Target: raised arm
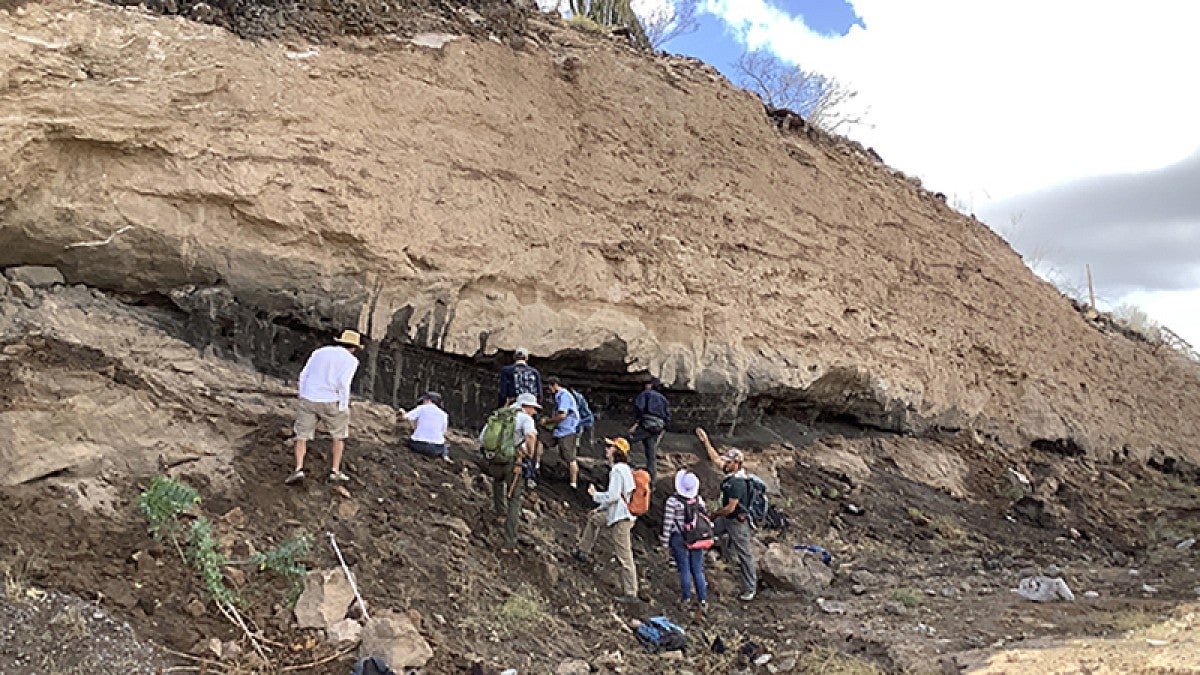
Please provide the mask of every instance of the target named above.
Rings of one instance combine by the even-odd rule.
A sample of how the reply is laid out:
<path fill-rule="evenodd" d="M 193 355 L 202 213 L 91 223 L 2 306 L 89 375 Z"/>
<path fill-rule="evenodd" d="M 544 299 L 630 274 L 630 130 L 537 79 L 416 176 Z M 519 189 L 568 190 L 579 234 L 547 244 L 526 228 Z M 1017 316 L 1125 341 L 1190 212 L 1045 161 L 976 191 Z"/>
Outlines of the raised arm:
<path fill-rule="evenodd" d="M 710 460 L 720 468 L 723 463 L 717 450 L 713 447 L 707 434 L 703 428 L 698 427 L 694 430 L 696 435 L 702 443 Z"/>

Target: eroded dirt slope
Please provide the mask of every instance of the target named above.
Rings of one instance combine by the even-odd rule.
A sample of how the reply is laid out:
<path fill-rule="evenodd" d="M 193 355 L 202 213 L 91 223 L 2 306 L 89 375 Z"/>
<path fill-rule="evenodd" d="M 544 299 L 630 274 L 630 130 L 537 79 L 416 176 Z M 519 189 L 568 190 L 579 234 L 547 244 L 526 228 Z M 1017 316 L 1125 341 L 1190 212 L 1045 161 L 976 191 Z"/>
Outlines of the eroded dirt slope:
<path fill-rule="evenodd" d="M 803 406 L 889 429 L 973 428 L 1012 445 L 1066 439 L 1096 456 L 1169 454 L 1197 458 L 1200 388 L 1193 364 L 1088 326 L 1052 288 L 1036 279 L 1000 239 L 852 146 L 776 130 L 755 100 L 696 62 L 634 53 L 616 40 L 576 32 L 546 19 L 534 19 L 526 39 L 507 43 L 469 35 L 433 50 L 390 35 L 340 41 L 340 46 L 245 41 L 219 28 L 99 5 L 53 0 L 0 13 L 0 264 L 54 263 L 74 282 L 161 296 L 188 285 L 220 286 L 265 319 L 325 330 L 357 323 L 381 344 L 414 344 L 474 357 L 527 345 L 538 355 L 585 354 L 596 371 L 653 372 L 675 389 L 717 394 L 728 412 L 750 404 Z"/>
<path fill-rule="evenodd" d="M 1112 463 L 1039 451 L 1008 449 L 970 432 L 922 439 L 875 432 L 848 436 L 817 430 L 818 442 L 802 447 L 776 444 L 750 452 L 751 468 L 769 480 L 774 500 L 793 520 L 789 530 L 762 532 L 762 544 L 820 544 L 835 555 L 833 584 L 795 593 L 766 580 L 757 601 L 742 606 L 732 570 L 711 561 L 712 610 L 703 621 L 681 615 L 674 605 L 678 584 L 657 546 L 658 507 L 635 528 L 635 549 L 646 605 L 626 611 L 611 603 L 618 579 L 605 554 L 595 568 L 580 566 L 569 555 L 587 508 L 587 500 L 566 490 L 552 452 L 542 484 L 526 502 L 519 566 L 498 556 L 499 535 L 489 513 L 490 493 L 469 438 L 453 435 L 454 465 L 410 454 L 389 407 L 357 400 L 346 468 L 354 477 L 344 494 L 316 479 L 294 489 L 280 483 L 291 467 L 287 433 L 293 389 L 286 383 L 197 351 L 178 337 L 188 317 L 176 310 L 134 305 L 84 287 L 55 287 L 22 300 L 0 295 L 0 369 L 21 374 L 19 395 L 0 397 L 0 442 L 46 434 L 87 444 L 92 463 L 76 463 L 69 445 L 41 447 L 44 459 L 64 458 L 64 469 L 17 486 L 0 487 L 0 567 L 6 581 L 0 617 L 32 617 L 30 588 L 75 594 L 94 606 L 55 602 L 40 613 L 44 631 L 0 630 L 0 672 L 25 672 L 30 663 L 89 664 L 91 674 L 196 663 L 171 652 L 205 655 L 210 641 L 237 642 L 240 634 L 219 613 L 171 548 L 152 541 L 135 503 L 152 476 L 165 472 L 198 487 L 222 550 L 235 559 L 298 530 L 335 533 L 372 608 L 417 612 L 419 630 L 435 650 L 428 673 L 497 672 L 506 667 L 547 674 L 568 658 L 583 658 L 599 672 L 743 672 L 751 657 L 772 654 L 772 663 L 797 662 L 793 673 L 838 667 L 858 672 L 929 672 L 931 668 L 1050 664 L 1064 672 L 1097 656 L 1078 639 L 1111 651 L 1128 630 L 1148 628 L 1121 657 L 1129 670 L 1165 664 L 1187 669 L 1198 638 L 1185 609 L 1195 598 L 1196 551 L 1176 544 L 1200 531 L 1195 476 L 1154 472 L 1139 462 Z M 283 600 L 287 589 L 269 575 L 226 569 L 226 576 L 248 599 L 247 615 L 275 645 L 275 666 L 302 666 L 337 654 L 312 631 L 299 631 Z M 722 655 L 695 648 L 682 663 L 643 654 L 623 627 L 623 621 L 664 612 L 684 622 L 698 643 L 719 637 L 732 648 Z M 1036 605 L 1009 592 L 1020 578 L 1052 567 L 1076 590 L 1075 603 Z M 714 498 L 717 474 L 697 457 L 695 439 L 671 435 L 660 474 L 688 465 L 701 474 L 706 497 Z M 95 607 L 116 621 L 129 620 L 141 641 L 125 641 L 108 664 L 96 666 L 90 648 L 113 631 Z M 92 413 L 50 425 L 39 413 L 67 404 Z M 583 480 L 604 484 L 606 475 L 594 450 L 586 450 Z M 330 548 L 320 543 L 305 561 L 316 569 L 337 565 Z M 345 673 L 352 659 L 348 654 L 307 672 Z M 318 440 L 309 464 L 318 475 L 327 462 L 325 440 Z M 1022 647 L 1075 638 L 1050 656 Z M 64 646 L 47 661 L 45 636 L 56 636 Z M 500 611 L 515 596 L 529 603 L 521 613 Z M 173 437 L 138 435 L 147 428 L 174 430 Z M 1028 487 L 1012 480 L 1010 469 L 1028 478 Z M 655 499 L 659 508 L 668 488 L 665 480 Z"/>

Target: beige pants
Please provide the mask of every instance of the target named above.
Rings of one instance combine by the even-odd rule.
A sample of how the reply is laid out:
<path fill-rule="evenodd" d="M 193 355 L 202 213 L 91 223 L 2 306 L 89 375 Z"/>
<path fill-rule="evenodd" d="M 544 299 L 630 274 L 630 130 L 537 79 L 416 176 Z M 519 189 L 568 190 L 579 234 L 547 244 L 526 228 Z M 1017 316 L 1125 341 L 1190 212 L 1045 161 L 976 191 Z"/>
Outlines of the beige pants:
<path fill-rule="evenodd" d="M 637 596 L 638 583 L 631 543 L 631 532 L 635 521 L 629 519 L 616 522 L 610 526 L 606 525 L 607 519 L 607 510 L 592 511 L 588 518 L 579 543 L 579 548 L 587 554 L 591 554 L 600 532 L 606 531 L 613 544 L 616 556 L 621 566 L 620 577 L 622 593 L 629 596 Z"/>

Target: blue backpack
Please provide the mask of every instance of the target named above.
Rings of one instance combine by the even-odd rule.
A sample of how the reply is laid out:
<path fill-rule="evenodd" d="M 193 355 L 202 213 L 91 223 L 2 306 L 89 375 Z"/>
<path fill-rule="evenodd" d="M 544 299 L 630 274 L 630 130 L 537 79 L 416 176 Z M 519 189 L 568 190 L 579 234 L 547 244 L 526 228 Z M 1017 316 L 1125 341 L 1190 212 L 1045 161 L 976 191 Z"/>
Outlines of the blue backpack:
<path fill-rule="evenodd" d="M 687 643 L 685 630 L 670 621 L 665 617 L 659 616 L 650 619 L 638 627 L 635 634 L 639 642 L 651 653 L 655 653 L 685 650 Z"/>
<path fill-rule="evenodd" d="M 595 417 L 587 401 L 580 391 L 576 390 L 570 390 L 576 402 L 579 416 L 579 425 L 580 429 L 584 429 L 592 427 L 595 422 Z"/>

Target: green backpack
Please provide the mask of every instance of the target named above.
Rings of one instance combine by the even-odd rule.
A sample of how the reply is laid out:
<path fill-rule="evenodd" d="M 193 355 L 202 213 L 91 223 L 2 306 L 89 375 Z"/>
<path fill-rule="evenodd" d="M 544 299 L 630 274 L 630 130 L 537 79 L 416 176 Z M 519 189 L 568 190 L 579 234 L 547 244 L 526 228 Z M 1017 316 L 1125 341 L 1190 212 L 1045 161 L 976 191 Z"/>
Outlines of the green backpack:
<path fill-rule="evenodd" d="M 516 426 L 516 416 L 520 411 L 516 408 L 506 406 L 493 411 L 489 416 L 483 432 L 481 449 L 483 457 L 491 463 L 506 464 L 516 460 L 516 447 L 514 441 Z"/>

